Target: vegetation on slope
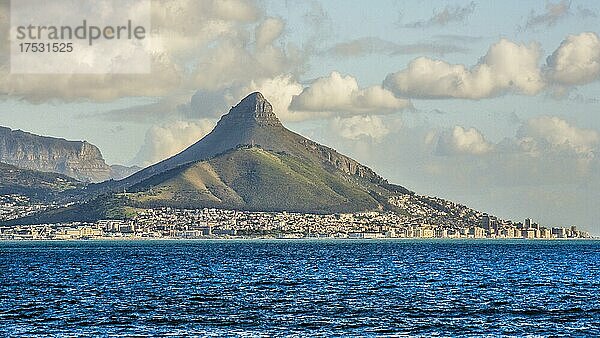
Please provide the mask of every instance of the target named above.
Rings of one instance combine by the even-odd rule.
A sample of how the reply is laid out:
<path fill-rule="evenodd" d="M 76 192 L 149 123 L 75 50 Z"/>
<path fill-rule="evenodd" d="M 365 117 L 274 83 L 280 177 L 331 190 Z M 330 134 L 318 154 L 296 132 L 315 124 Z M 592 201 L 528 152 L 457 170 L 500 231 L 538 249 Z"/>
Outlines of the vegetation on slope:
<path fill-rule="evenodd" d="M 81 191 L 85 188 L 85 184 L 67 176 L 60 174 L 21 169 L 11 165 L 0 163 L 0 194 L 17 194 L 27 196 L 34 200 L 48 202 L 67 197 Z"/>
<path fill-rule="evenodd" d="M 379 204 L 369 193 L 367 189 L 357 184 L 354 178 L 335 170 L 328 170 L 326 166 L 303 160 L 287 153 L 275 153 L 255 147 L 251 148 L 241 148 L 227 152 L 209 160 L 182 166 L 162 174 L 157 175 L 131 188 L 130 197 L 141 205 L 148 206 L 167 205 L 185 207 L 221 207 L 250 210 L 276 211 L 280 210 L 323 213 L 334 212 L 349 212 L 359 210 L 373 210 L 378 208 Z"/>

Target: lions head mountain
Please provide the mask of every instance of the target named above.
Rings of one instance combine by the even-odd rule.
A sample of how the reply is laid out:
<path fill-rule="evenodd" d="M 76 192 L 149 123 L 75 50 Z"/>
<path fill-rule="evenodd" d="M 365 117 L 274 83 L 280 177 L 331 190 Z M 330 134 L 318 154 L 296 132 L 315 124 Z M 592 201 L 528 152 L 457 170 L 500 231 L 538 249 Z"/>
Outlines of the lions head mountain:
<path fill-rule="evenodd" d="M 313 212 L 320 213 L 346 212 L 384 209 L 389 193 L 408 192 L 404 188 L 390 184 L 367 167 L 350 158 L 291 131 L 284 127 L 275 114 L 271 105 L 261 93 L 256 92 L 249 95 L 223 116 L 212 131 L 199 141 L 175 156 L 139 172 L 116 184 L 120 189 L 125 188 L 129 198 L 145 206 L 202 207 L 222 207 L 248 210 Z"/>
<path fill-rule="evenodd" d="M 97 185 L 92 185 L 81 191 L 87 195 L 87 202 L 18 221 L 27 223 L 90 220 L 107 217 L 122 218 L 128 217 L 138 209 L 160 207 L 189 208 L 201 208 L 208 207 L 255 211 L 282 211 L 312 213 L 339 213 L 373 211 L 393 211 L 410 214 L 411 205 L 418 204 L 435 212 L 449 213 L 452 208 L 448 208 L 443 200 L 417 195 L 402 186 L 391 184 L 368 167 L 326 146 L 317 143 L 287 129 L 276 116 L 272 106 L 261 93 L 256 92 L 247 96 L 220 119 L 216 126 L 208 135 L 178 154 L 119 181 L 110 181 Z M 470 209 L 464 208 L 467 212 L 459 210 L 462 216 L 474 214 Z"/>

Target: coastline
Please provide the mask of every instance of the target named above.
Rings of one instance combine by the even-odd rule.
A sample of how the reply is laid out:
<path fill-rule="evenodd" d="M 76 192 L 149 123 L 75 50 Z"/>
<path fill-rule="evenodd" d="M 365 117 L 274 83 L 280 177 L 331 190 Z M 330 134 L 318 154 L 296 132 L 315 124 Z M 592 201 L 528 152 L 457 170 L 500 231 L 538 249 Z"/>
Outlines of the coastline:
<path fill-rule="evenodd" d="M 433 243 L 460 242 L 514 242 L 523 243 L 546 242 L 600 242 L 600 237 L 590 238 L 332 238 L 286 238 L 264 237 L 206 238 L 165 238 L 123 237 L 119 238 L 115 237 L 108 237 L 104 238 L 72 239 L 0 239 L 0 243 L 18 242 L 51 242 L 55 243 L 82 242 L 184 242 L 285 242 L 386 242 L 390 241 L 403 242 L 429 242 Z"/>

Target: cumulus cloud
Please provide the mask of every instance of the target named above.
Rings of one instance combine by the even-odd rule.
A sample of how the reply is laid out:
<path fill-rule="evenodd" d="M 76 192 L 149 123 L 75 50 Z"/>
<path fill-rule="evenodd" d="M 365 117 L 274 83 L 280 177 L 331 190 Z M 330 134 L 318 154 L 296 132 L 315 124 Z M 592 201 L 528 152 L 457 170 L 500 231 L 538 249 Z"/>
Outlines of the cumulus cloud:
<path fill-rule="evenodd" d="M 215 124 L 214 120 L 203 119 L 195 121 L 177 121 L 167 125 L 161 126 L 155 126 L 149 129 L 146 135 L 145 142 L 134 160 L 135 164 L 139 164 L 146 166 L 156 163 L 172 156 L 182 151 L 199 140 L 207 134 L 213 129 Z"/>
<path fill-rule="evenodd" d="M 600 134 L 596 130 L 579 128 L 570 124 L 566 121 L 557 117 L 542 116 L 528 120 L 517 132 L 517 141 L 523 150 L 530 153 L 538 154 L 541 152 L 556 151 L 560 152 L 565 150 L 587 158 L 594 157 L 600 143 Z"/>
<path fill-rule="evenodd" d="M 470 154 L 468 155 L 482 155 L 488 153 L 493 149 L 493 145 L 487 141 L 480 131 L 474 128 L 466 129 L 460 126 L 456 126 L 450 131 L 443 132 L 439 137 L 437 144 L 437 153 L 441 155 Z M 426 143 L 431 141 L 431 136 L 426 136 Z"/>
<path fill-rule="evenodd" d="M 284 122 L 292 122 L 368 113 L 373 114 L 389 113 L 409 106 L 409 101 L 395 98 L 392 93 L 377 86 L 365 88 L 359 88 L 355 78 L 334 72 L 330 77 L 322 78 L 315 81 L 313 85 L 305 88 L 293 74 L 283 74 L 268 78 L 262 78 L 250 81 L 247 85 L 238 85 L 216 89 L 202 89 L 195 92 L 190 99 L 185 94 L 161 98 L 155 102 L 111 111 L 103 114 L 106 118 L 113 120 L 120 120 L 139 121 L 145 117 L 154 120 L 168 112 L 171 118 L 192 119 L 218 118 L 249 93 L 257 91 L 261 92 L 272 105 L 277 116 Z M 329 102 L 321 95 L 334 95 L 334 101 Z M 302 96 L 301 106 L 298 101 L 292 102 Z"/>
<path fill-rule="evenodd" d="M 461 154 L 480 155 L 519 154 L 533 157 L 564 156 L 576 158 L 582 160 L 594 159 L 600 145 L 600 133 L 594 130 L 581 128 L 572 125 L 567 121 L 558 117 L 548 116 L 541 116 L 524 121 L 518 129 L 514 137 L 506 138 L 498 143 L 489 142 L 481 132 L 474 128 L 465 128 L 461 126 L 456 126 L 452 129 L 436 133 L 429 132 L 425 139 L 425 144 L 436 144 L 435 153 L 441 155 L 457 155 Z"/>
<path fill-rule="evenodd" d="M 588 83 L 598 79 L 600 76 L 600 38 L 595 32 L 585 32 L 577 35 L 569 35 L 547 60 L 547 75 L 549 80 L 561 85 L 579 85 Z"/>
<path fill-rule="evenodd" d="M 249 93 L 257 91 L 261 92 L 272 105 L 275 113 L 283 122 L 293 122 L 332 117 L 362 114 L 377 114 L 388 113 L 400 110 L 409 106 L 410 101 L 397 98 L 390 92 L 379 86 L 364 88 L 359 88 L 357 81 L 353 76 L 344 76 L 334 71 L 330 76 L 317 79 L 308 88 L 301 84 L 293 74 L 282 74 L 267 78 L 261 78 L 251 81 L 246 85 L 240 85 L 217 89 L 205 89 L 197 91 L 189 103 L 177 105 L 177 113 L 186 118 L 215 118 L 227 112 L 229 108 Z"/>
<path fill-rule="evenodd" d="M 304 87 L 290 74 L 276 76 L 276 77 L 268 79 L 262 79 L 257 81 L 253 81 L 246 87 L 242 91 L 246 93 L 257 91 L 261 92 L 272 105 L 275 113 L 281 121 L 300 121 L 309 119 L 320 116 L 311 112 L 293 111 L 289 109 L 293 97 L 301 93 Z"/>
<path fill-rule="evenodd" d="M 571 1 L 563 0 L 556 3 L 547 2 L 546 6 L 545 11 L 541 13 L 537 13 L 534 11 L 531 12 L 523 28 L 525 30 L 529 29 L 533 29 L 542 26 L 549 27 L 553 26 L 560 20 L 570 15 Z"/>
<path fill-rule="evenodd" d="M 143 46 L 150 57 L 151 74 L 68 74 L 72 67 L 73 59 L 65 58 L 63 63 L 53 62 L 58 70 L 64 69 L 65 74 L 11 74 L 7 56 L 9 44 L 2 44 L 3 48 L 0 49 L 2 64 L 0 64 L 0 92 L 6 97 L 22 98 L 36 103 L 55 99 L 67 101 L 83 98 L 101 101 L 106 101 L 126 96 L 155 96 L 164 95 L 181 84 L 181 68 L 166 51 L 162 50 L 148 40 L 144 40 Z M 108 6 L 106 2 L 97 2 L 92 7 L 95 14 L 109 21 L 124 17 L 128 17 L 135 20 L 139 15 L 139 9 L 130 3 L 126 4 L 118 11 L 112 6 Z M 135 49 L 130 46 L 122 46 L 116 47 L 107 43 L 100 42 L 94 46 L 106 57 L 105 67 L 109 69 L 121 63 L 117 62 L 111 66 L 111 62 L 116 58 L 127 60 Z M 48 17 L 60 17 L 64 11 L 64 2 L 45 5 L 44 9 Z M 0 26 L 5 28 L 7 33 L 10 23 L 9 6 L 0 6 Z M 86 63 L 85 57 L 93 58 L 95 56 L 82 53 L 78 55 L 85 59 L 79 60 L 82 64 Z M 2 36 L 4 41 L 9 36 Z M 100 61 L 96 66 L 102 67 Z"/>
<path fill-rule="evenodd" d="M 375 86 L 364 88 L 359 88 L 357 81 L 354 77 L 348 75 L 344 76 L 337 72 L 332 72 L 329 76 L 320 78 L 315 81 L 298 95 L 294 96 L 289 109 L 303 111 L 345 113 L 363 114 L 366 113 L 387 113 L 401 110 L 409 106 L 410 102 L 408 100 L 396 98 L 393 93 L 380 86 Z"/>
<path fill-rule="evenodd" d="M 257 48 L 263 48 L 273 43 L 283 32 L 285 25 L 282 19 L 278 18 L 272 18 L 270 17 L 265 20 L 257 27 L 255 32 L 256 38 L 256 42 Z"/>
<path fill-rule="evenodd" d="M 330 76 L 318 79 L 308 87 L 301 84 L 293 74 L 283 74 L 272 77 L 253 80 L 247 85 L 214 92 L 199 91 L 192 100 L 192 110 L 201 111 L 207 111 L 206 107 L 211 107 L 214 111 L 219 106 L 223 106 L 227 109 L 249 93 L 256 91 L 261 92 L 272 105 L 275 113 L 283 121 L 289 121 L 293 122 L 325 118 L 340 115 L 350 115 L 368 113 L 388 113 L 402 109 L 410 105 L 409 101 L 395 98 L 392 93 L 377 86 L 359 89 L 356 79 L 351 76 L 344 76 L 334 71 Z M 205 98 L 209 104 L 201 104 L 198 98 Z M 208 115 L 193 115 L 197 117 L 205 117 Z"/>
<path fill-rule="evenodd" d="M 464 22 L 474 11 L 476 6 L 475 2 L 471 2 L 464 6 L 451 6 L 449 5 L 439 11 L 435 12 L 433 16 L 429 19 L 421 21 L 417 21 L 406 24 L 404 27 L 413 28 L 426 28 L 434 26 L 445 26 L 451 23 L 456 22 Z"/>
<path fill-rule="evenodd" d="M 244 85 L 253 80 L 275 77 L 283 73 L 297 72 L 297 67 L 304 62 L 304 54 L 298 50 L 293 48 L 286 50 L 271 45 L 260 49 L 253 50 L 247 48 L 245 42 L 235 39 L 223 39 L 219 45 L 201 52 L 192 79 L 193 87 L 205 90 L 214 90 L 229 87 Z"/>
<path fill-rule="evenodd" d="M 408 67 L 404 70 L 388 75 L 384 82 L 384 86 L 394 92 L 397 96 L 421 98 L 455 98 L 478 99 L 496 96 L 510 92 L 531 95 L 538 93 L 544 88 L 545 83 L 538 65 L 540 57 L 540 47 L 536 44 L 517 44 L 502 38 L 500 41 L 491 46 L 486 55 L 474 66 L 470 69 L 461 64 L 450 64 L 446 62 L 423 57 L 418 58 L 409 63 Z"/>
<path fill-rule="evenodd" d="M 338 117 L 335 118 L 330 121 L 330 128 L 336 133 L 343 138 L 351 140 L 357 140 L 366 137 L 370 138 L 376 141 L 380 141 L 384 137 L 389 134 L 390 130 L 386 126 L 383 120 L 377 116 L 370 116 L 354 116 L 346 118 Z"/>
<path fill-rule="evenodd" d="M 399 44 L 381 39 L 376 37 L 365 37 L 335 44 L 327 52 L 335 56 L 346 57 L 355 57 L 373 54 L 400 55 L 425 54 L 444 55 L 454 53 L 464 53 L 469 52 L 467 48 L 461 46 L 440 42 L 429 42 L 409 44 Z"/>
<path fill-rule="evenodd" d="M 152 0 L 152 29 L 149 50 L 152 57 L 151 74 L 143 75 L 108 74 L 104 75 L 68 75 L 10 74 L 5 61 L 0 67 L 0 92 L 6 96 L 20 98 L 35 102 L 54 100 L 70 101 L 84 99 L 98 101 L 109 101 L 123 97 L 149 97 L 170 95 L 174 92 L 200 90 L 218 90 L 228 87 L 245 86 L 253 80 L 273 77 L 283 73 L 293 73 L 298 71 L 306 61 L 304 53 L 290 45 L 276 43 L 284 29 L 285 23 L 279 18 L 265 17 L 263 8 L 253 0 Z M 0 27 L 8 23 L 7 6 L 0 6 Z M 7 49 L 0 49 L 0 60 L 6 60 Z"/>
<path fill-rule="evenodd" d="M 132 96 L 160 96 L 170 94 L 173 89 L 181 85 L 182 78 L 177 65 L 170 63 L 155 55 L 152 59 L 151 66 L 153 70 L 151 74 L 138 74 L 134 75 L 120 74 L 93 75 L 83 74 L 58 74 L 54 75 L 34 74 L 10 74 L 7 68 L 0 67 L 0 92 L 6 96 L 26 99 L 31 102 L 38 103 L 55 100 L 72 101 L 83 99 L 88 99 L 96 101 L 111 101 L 118 98 Z"/>

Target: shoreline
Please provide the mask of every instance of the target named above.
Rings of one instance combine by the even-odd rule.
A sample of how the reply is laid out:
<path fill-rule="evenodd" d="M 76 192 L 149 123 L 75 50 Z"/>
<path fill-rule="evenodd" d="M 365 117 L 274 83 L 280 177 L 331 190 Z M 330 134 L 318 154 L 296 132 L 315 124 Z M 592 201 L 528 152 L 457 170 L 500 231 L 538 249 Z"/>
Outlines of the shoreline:
<path fill-rule="evenodd" d="M 600 237 L 586 238 L 284 238 L 262 237 L 247 237 L 225 238 L 161 238 L 157 237 L 153 238 L 129 237 L 114 238 L 109 237 L 105 238 L 75 239 L 0 239 L 0 243 L 13 242 L 137 242 L 159 241 L 168 242 L 197 242 L 256 241 L 269 241 L 273 242 L 296 241 L 307 241 L 315 242 L 324 241 L 334 242 L 338 241 L 342 242 L 365 242 L 388 241 L 425 242 L 423 241 L 438 242 L 481 242 L 485 241 L 494 242 L 522 242 L 526 243 L 531 242 L 571 242 L 575 241 L 584 242 L 589 242 L 600 241 Z"/>

